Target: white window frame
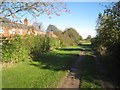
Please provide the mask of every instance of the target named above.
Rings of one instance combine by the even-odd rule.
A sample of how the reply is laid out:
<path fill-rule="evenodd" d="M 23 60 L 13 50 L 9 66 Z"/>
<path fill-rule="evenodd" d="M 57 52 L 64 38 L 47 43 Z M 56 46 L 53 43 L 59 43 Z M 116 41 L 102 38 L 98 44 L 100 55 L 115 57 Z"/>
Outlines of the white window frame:
<path fill-rule="evenodd" d="M 0 27 L 0 33 L 4 33 L 4 28 Z"/>
<path fill-rule="evenodd" d="M 9 32 L 11 34 L 15 34 L 15 29 L 10 29 Z"/>

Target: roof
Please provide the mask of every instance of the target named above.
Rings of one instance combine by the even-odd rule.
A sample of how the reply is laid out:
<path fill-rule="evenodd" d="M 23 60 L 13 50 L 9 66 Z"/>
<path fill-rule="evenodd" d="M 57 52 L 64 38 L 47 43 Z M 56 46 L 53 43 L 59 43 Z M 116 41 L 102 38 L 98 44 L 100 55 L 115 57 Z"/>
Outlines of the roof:
<path fill-rule="evenodd" d="M 23 24 L 12 22 L 8 19 L 6 18 L 0 18 L 0 26 L 1 24 L 3 28 L 4 27 L 11 29 L 13 28 L 20 29 L 25 29 L 26 30 L 31 29 L 35 31 L 38 31 L 45 32 L 32 25 L 27 26 Z"/>
<path fill-rule="evenodd" d="M 23 25 L 24 24 L 12 23 L 4 23 L 0 22 L 0 24 L 3 26 L 1 27 L 12 28 L 24 29 L 28 29 L 27 26 Z"/>
<path fill-rule="evenodd" d="M 2 27 L 11 28 L 15 28 L 24 29 L 28 29 L 28 27 L 26 25 L 18 23 L 12 22 L 8 19 L 6 18 L 0 18 L 0 24 Z"/>

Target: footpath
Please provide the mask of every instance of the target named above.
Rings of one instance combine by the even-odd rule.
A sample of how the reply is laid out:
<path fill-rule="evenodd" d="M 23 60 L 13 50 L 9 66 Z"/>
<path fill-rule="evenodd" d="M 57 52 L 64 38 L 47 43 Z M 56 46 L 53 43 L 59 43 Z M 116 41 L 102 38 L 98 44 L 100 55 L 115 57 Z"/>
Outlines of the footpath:
<path fill-rule="evenodd" d="M 81 61 L 84 60 L 85 56 L 86 57 L 85 53 L 86 53 L 84 48 L 82 48 L 82 51 L 81 51 L 77 60 L 73 65 L 69 71 L 67 72 L 69 72 L 66 76 L 62 82 L 60 86 L 60 88 L 74 88 L 79 89 L 80 87 L 80 81 L 81 83 L 80 78 L 80 74 L 82 71 L 83 65 L 81 65 Z M 108 89 L 113 89 L 114 87 L 109 81 L 108 83 L 108 79 L 107 81 L 105 76 L 104 78 L 102 74 L 104 70 L 101 66 L 99 62 L 99 61 L 95 55 L 92 55 L 94 58 L 96 66 L 96 68 L 98 75 L 101 87 L 102 88 L 106 89 L 110 88 Z M 91 52 L 93 52 L 92 49 Z"/>
<path fill-rule="evenodd" d="M 61 88 L 78 88 L 79 90 L 80 82 L 79 76 L 80 74 L 80 64 L 84 57 L 85 53 L 86 52 L 82 51 L 81 52 L 79 55 L 78 59 L 77 60 L 69 71 L 69 72 L 62 83 L 60 87 Z"/>

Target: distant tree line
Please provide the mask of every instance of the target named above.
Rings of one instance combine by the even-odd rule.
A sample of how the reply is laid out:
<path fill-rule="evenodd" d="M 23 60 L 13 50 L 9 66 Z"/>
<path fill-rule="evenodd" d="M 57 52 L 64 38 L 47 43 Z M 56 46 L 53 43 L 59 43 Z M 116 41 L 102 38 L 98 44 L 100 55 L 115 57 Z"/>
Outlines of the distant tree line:
<path fill-rule="evenodd" d="M 80 35 L 79 34 L 74 28 L 68 28 L 64 31 L 62 31 L 59 29 L 54 25 L 49 25 L 46 31 L 47 31 L 48 34 L 50 31 L 53 31 L 54 34 L 58 36 L 59 40 L 60 40 L 62 45 L 64 46 L 68 46 L 78 44 L 80 43 L 80 40 L 82 40 L 82 36 Z"/>
<path fill-rule="evenodd" d="M 44 54 L 53 49 L 55 49 L 63 46 L 67 46 L 79 44 L 79 42 L 82 38 L 83 37 L 79 35 L 75 29 L 71 28 L 69 28 L 64 31 L 59 30 L 56 26 L 52 25 L 50 25 L 46 31 L 47 31 L 46 35 L 42 36 L 41 34 L 41 36 L 37 35 L 37 36 L 32 35 L 28 35 L 26 34 L 25 36 L 17 35 L 17 34 L 13 36 L 1 38 L 3 39 L 2 42 L 2 62 L 14 62 L 12 63 L 26 60 L 36 60 L 40 57 L 39 56 Z M 50 37 L 48 36 L 50 35 L 48 35 L 50 31 L 53 31 L 56 36 L 57 34 L 58 38 Z M 3 18 L 7 21 L 4 21 L 10 23 L 9 19 Z M 38 27 L 40 25 L 34 25 L 34 26 Z"/>

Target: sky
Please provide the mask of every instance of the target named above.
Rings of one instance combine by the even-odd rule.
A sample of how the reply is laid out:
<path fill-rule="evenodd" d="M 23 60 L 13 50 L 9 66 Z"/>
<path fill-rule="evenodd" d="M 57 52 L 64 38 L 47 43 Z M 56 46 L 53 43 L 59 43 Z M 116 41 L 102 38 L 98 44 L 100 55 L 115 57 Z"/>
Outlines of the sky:
<path fill-rule="evenodd" d="M 105 8 L 101 5 L 100 4 L 100 3 L 104 5 L 108 5 L 111 3 L 109 2 L 66 2 L 67 6 L 67 7 L 70 11 L 70 13 L 63 12 L 60 16 L 54 15 L 50 16 L 52 17 L 50 20 L 49 16 L 45 15 L 46 14 L 41 14 L 40 16 L 35 19 L 35 21 L 41 22 L 43 25 L 44 29 L 47 29 L 48 25 L 50 24 L 54 25 L 59 29 L 63 31 L 67 28 L 70 28 L 71 27 L 77 30 L 77 31 L 84 39 L 89 35 L 91 35 L 93 38 L 96 34 L 96 29 L 95 31 L 96 22 L 99 13 L 103 13 L 103 12 Z M 31 17 L 30 16 L 26 16 L 30 21 Z M 30 24 L 33 22 L 28 23 Z"/>

